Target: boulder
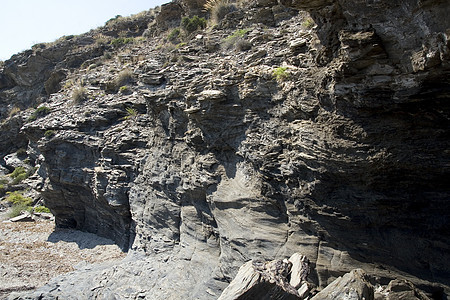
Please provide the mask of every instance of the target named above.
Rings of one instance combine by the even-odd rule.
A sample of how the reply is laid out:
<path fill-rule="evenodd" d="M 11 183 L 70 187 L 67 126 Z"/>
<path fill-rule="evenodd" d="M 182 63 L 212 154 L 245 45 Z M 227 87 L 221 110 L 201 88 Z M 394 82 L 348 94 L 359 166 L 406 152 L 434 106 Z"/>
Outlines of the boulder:
<path fill-rule="evenodd" d="M 269 300 L 273 299 L 288 300 L 294 300 L 301 299 L 296 289 L 289 284 L 287 277 L 290 271 L 292 264 L 287 260 L 276 260 L 268 262 L 254 260 L 246 263 L 239 269 L 238 273 L 231 283 L 223 292 L 219 298 L 219 300 L 246 300 L 254 299 Z"/>
<path fill-rule="evenodd" d="M 430 300 L 430 298 L 421 291 L 415 287 L 412 283 L 406 280 L 395 279 L 391 281 L 388 285 L 384 294 L 386 300 L 399 300 L 403 299 L 414 300 Z"/>
<path fill-rule="evenodd" d="M 16 217 L 10 219 L 11 222 L 33 222 L 35 221 L 32 216 L 32 215 L 28 213 L 24 213 Z"/>
<path fill-rule="evenodd" d="M 311 300 L 336 300 L 340 299 L 353 300 L 374 300 L 374 291 L 373 287 L 369 281 L 369 279 L 365 272 L 361 269 L 355 269 L 341 277 L 338 278 L 317 294 Z"/>

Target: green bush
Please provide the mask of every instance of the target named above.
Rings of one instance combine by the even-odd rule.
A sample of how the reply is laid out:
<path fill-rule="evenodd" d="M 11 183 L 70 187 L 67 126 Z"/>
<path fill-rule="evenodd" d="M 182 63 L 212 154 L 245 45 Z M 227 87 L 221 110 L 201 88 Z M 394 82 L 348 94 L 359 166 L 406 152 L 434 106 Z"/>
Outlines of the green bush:
<path fill-rule="evenodd" d="M 34 211 L 38 213 L 51 213 L 49 209 L 47 207 L 43 206 L 38 206 L 34 208 Z"/>
<path fill-rule="evenodd" d="M 231 35 L 224 39 L 223 43 L 222 44 L 223 48 L 228 49 L 229 49 L 236 46 L 237 49 L 238 47 L 238 50 L 247 50 L 251 47 L 250 43 L 245 41 L 243 38 L 251 29 L 249 28 L 245 28 L 247 29 L 241 29 L 237 30 L 231 34 Z"/>
<path fill-rule="evenodd" d="M 195 16 L 191 18 L 187 17 L 182 18 L 181 24 L 180 24 L 183 29 L 189 34 L 199 29 L 203 29 L 205 28 L 207 23 L 205 18 L 201 18 L 197 16 Z"/>
<path fill-rule="evenodd" d="M 187 43 L 183 42 L 179 43 L 175 46 L 175 49 L 179 49 L 187 45 Z"/>
<path fill-rule="evenodd" d="M 131 119 L 135 119 L 137 117 L 138 113 L 138 112 L 135 108 L 129 107 L 128 107 L 125 109 L 127 113 L 127 115 L 122 119 L 126 120 Z"/>
<path fill-rule="evenodd" d="M 12 184 L 15 185 L 19 183 L 28 177 L 28 176 L 27 172 L 25 168 L 20 166 L 21 167 L 16 167 L 15 169 L 10 175 L 13 179 Z"/>
<path fill-rule="evenodd" d="M 31 206 L 21 205 L 13 205 L 13 206 L 8 214 L 9 219 L 10 218 L 13 218 L 18 216 L 22 214 L 23 211 L 29 211 L 32 209 Z"/>
<path fill-rule="evenodd" d="M 21 167 L 16 167 L 15 169 L 9 176 L 13 178 L 12 184 L 15 185 L 19 183 L 25 179 L 29 177 L 35 173 L 37 169 L 37 167 L 32 168 L 27 170 L 23 167 L 19 166 Z"/>
<path fill-rule="evenodd" d="M 19 205 L 28 206 L 32 205 L 33 200 L 29 197 L 24 197 L 22 192 L 18 191 L 13 191 L 15 192 L 7 192 L 7 194 L 6 201 L 13 204 L 14 205 Z"/>
<path fill-rule="evenodd" d="M 7 192 L 6 201 L 13 204 L 12 208 L 8 216 L 11 218 L 15 217 L 21 214 L 23 210 L 24 211 L 28 211 L 30 212 L 32 211 L 32 207 L 31 206 L 33 202 L 33 200 L 29 197 L 25 197 L 23 196 L 23 192 L 19 191 L 15 191 L 13 192 Z"/>
<path fill-rule="evenodd" d="M 172 30 L 168 36 L 168 40 L 173 42 L 177 40 L 179 37 L 181 33 L 180 29 L 178 28 L 176 28 Z"/>
<path fill-rule="evenodd" d="M 314 19 L 308 18 L 304 20 L 301 25 L 306 28 L 309 29 L 311 29 L 315 24 L 313 20 Z"/>
<path fill-rule="evenodd" d="M 127 86 L 122 86 L 119 88 L 119 92 L 122 94 L 129 94 L 131 91 L 129 87 Z"/>
<path fill-rule="evenodd" d="M 250 28 L 246 28 L 244 29 L 239 29 L 234 32 L 232 32 L 234 33 L 225 39 L 231 39 L 239 37 L 243 37 L 246 34 L 251 30 Z"/>
<path fill-rule="evenodd" d="M 51 111 L 51 109 L 50 108 L 45 106 L 41 106 L 36 109 L 35 114 L 39 117 L 45 116 L 46 115 L 50 113 Z"/>
<path fill-rule="evenodd" d="M 50 107 L 42 106 L 36 109 L 28 119 L 29 121 L 33 121 L 50 113 L 51 111 Z"/>
<path fill-rule="evenodd" d="M 278 81 L 282 81 L 286 80 L 289 76 L 288 72 L 287 71 L 287 67 L 279 67 L 275 69 L 274 69 L 272 74 L 274 79 Z"/>
<path fill-rule="evenodd" d="M 28 178 L 28 175 L 25 173 L 18 175 L 12 182 L 13 185 L 19 184 L 21 182 L 27 178 Z"/>
<path fill-rule="evenodd" d="M 134 38 L 130 37 L 126 38 L 127 37 L 118 37 L 120 38 L 113 39 L 110 43 L 110 45 L 115 46 L 121 46 L 127 44 L 132 43 L 134 42 Z"/>

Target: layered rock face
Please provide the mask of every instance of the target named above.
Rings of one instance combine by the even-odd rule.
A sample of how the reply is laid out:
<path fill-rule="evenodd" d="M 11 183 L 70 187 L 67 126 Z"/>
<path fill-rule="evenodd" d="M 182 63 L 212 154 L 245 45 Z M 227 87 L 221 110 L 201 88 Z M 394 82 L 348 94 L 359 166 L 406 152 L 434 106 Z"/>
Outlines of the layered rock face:
<path fill-rule="evenodd" d="M 88 69 L 70 69 L 67 79 L 81 79 L 90 96 L 80 104 L 69 100 L 74 87 L 66 87 L 50 97 L 46 104 L 51 110 L 50 114 L 20 127 L 28 142 L 28 151 L 38 165 L 42 183 L 39 187 L 59 226 L 79 228 L 111 238 L 130 252 L 126 260 L 114 267 L 94 267 L 56 280 L 29 297 L 73 296 L 74 286 L 81 298 L 217 299 L 243 263 L 252 259 L 283 259 L 298 251 L 311 261 L 310 282 L 321 289 L 338 277 L 356 268 L 364 269 L 378 284 L 386 284 L 393 279 L 407 279 L 437 299 L 444 297 L 450 287 L 449 198 L 448 178 L 450 173 L 449 66 L 450 5 L 444 1 L 252 1 L 243 8 L 228 14 L 216 28 L 192 34 L 185 44 L 173 49 L 165 49 L 163 36 L 152 37 L 138 45 L 129 46 L 126 53 Z M 127 93 L 112 93 L 106 88 L 125 69 L 132 73 Z M 247 47 L 230 46 L 227 38 L 237 29 L 246 29 L 238 43 L 247 42 Z M 3 93 L 12 91 L 3 85 Z"/>

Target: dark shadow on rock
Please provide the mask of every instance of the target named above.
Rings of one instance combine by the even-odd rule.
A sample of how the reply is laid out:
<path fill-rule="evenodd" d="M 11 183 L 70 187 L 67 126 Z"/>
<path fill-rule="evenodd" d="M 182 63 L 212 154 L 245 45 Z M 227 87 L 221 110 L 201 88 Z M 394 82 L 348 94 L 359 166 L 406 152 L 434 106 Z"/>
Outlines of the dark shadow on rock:
<path fill-rule="evenodd" d="M 92 249 L 97 246 L 106 245 L 111 245 L 116 244 L 111 240 L 91 233 L 70 229 L 57 229 L 51 233 L 47 240 L 48 242 L 57 243 L 61 241 L 71 243 L 76 243 L 80 249 Z"/>

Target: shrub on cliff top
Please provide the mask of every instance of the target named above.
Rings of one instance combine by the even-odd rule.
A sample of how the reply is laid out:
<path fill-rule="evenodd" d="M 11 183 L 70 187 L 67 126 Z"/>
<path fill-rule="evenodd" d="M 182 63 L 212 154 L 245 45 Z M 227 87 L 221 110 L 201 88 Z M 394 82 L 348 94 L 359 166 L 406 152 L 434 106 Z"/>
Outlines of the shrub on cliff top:
<path fill-rule="evenodd" d="M 181 22 L 181 26 L 188 34 L 193 32 L 199 29 L 203 29 L 205 28 L 207 23 L 206 20 L 206 19 L 198 17 L 199 16 L 195 16 L 191 18 L 187 17 L 184 17 Z"/>
<path fill-rule="evenodd" d="M 205 4 L 204 6 L 205 10 L 210 12 L 212 24 L 218 24 L 227 14 L 236 10 L 237 9 L 235 5 L 229 2 L 231 1 L 228 0 L 208 0 Z"/>

